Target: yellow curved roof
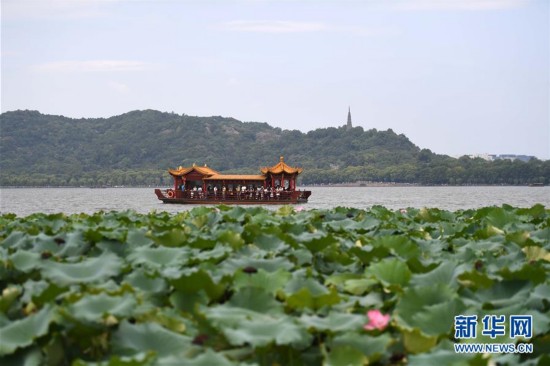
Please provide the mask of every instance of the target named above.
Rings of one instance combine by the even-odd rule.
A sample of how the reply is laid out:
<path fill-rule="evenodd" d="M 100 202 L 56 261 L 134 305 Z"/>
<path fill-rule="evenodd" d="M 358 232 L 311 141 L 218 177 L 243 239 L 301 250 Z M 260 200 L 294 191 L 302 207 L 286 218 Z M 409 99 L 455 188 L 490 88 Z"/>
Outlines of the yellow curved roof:
<path fill-rule="evenodd" d="M 264 167 L 260 169 L 263 174 L 271 173 L 272 174 L 279 174 L 283 173 L 288 174 L 300 174 L 303 170 L 303 168 L 294 167 L 291 167 L 285 163 L 284 162 L 284 158 L 282 155 L 280 158 L 280 162 L 277 164 L 271 167 Z"/>
<path fill-rule="evenodd" d="M 198 172 L 203 175 L 210 176 L 219 174 L 220 173 L 209 167 L 205 164 L 204 167 L 197 166 L 194 164 L 193 166 L 189 167 L 178 167 L 178 169 L 170 169 L 168 170 L 169 174 L 173 175 L 174 176 L 182 176 L 187 174 L 193 170 L 197 171 Z"/>

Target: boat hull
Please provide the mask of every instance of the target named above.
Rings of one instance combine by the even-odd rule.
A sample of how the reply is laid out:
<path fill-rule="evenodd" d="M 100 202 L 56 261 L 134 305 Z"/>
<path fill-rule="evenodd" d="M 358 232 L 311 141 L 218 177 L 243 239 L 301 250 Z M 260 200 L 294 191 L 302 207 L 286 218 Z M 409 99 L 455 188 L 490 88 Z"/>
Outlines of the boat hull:
<path fill-rule="evenodd" d="M 308 199 L 311 194 L 311 191 L 280 192 L 279 196 L 270 197 L 266 195 L 263 196 L 249 193 L 245 194 L 227 194 L 224 196 L 220 194 L 206 194 L 186 192 L 180 192 L 172 190 L 167 190 L 155 189 L 155 193 L 158 199 L 168 204 L 199 204 L 197 205 L 211 204 L 215 205 L 219 204 L 230 205 L 228 204 L 247 205 L 279 205 L 307 203 Z"/>

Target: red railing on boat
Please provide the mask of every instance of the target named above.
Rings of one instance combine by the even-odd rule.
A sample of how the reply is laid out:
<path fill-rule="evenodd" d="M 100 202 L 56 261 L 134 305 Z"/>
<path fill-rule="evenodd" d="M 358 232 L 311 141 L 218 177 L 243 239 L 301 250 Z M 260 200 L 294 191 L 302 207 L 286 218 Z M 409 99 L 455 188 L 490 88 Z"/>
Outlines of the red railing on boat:
<path fill-rule="evenodd" d="M 160 190 L 160 191 L 165 198 L 174 199 L 180 199 L 202 201 L 256 201 L 291 201 L 295 200 L 301 196 L 302 191 L 291 191 L 269 192 L 265 192 L 263 193 L 254 191 L 236 192 L 237 191 L 223 193 L 217 192 L 218 193 L 199 191 L 177 191 L 172 189 Z"/>

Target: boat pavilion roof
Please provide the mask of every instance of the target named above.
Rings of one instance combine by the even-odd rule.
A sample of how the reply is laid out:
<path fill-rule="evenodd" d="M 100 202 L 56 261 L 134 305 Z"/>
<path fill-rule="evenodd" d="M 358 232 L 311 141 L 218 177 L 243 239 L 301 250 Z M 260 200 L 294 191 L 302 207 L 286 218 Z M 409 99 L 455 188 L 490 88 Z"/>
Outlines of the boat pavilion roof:
<path fill-rule="evenodd" d="M 189 167 L 183 167 L 181 166 L 176 169 L 169 169 L 169 174 L 173 175 L 174 176 L 181 176 L 185 175 L 194 170 L 198 172 L 203 175 L 209 176 L 214 175 L 219 175 L 220 173 L 213 169 L 209 167 L 205 164 L 203 167 L 197 166 L 194 163 L 193 166 Z"/>
<path fill-rule="evenodd" d="M 220 180 L 233 181 L 240 181 L 244 180 L 251 181 L 262 181 L 266 179 L 266 175 L 248 175 L 226 174 L 221 174 L 215 170 L 211 168 L 206 165 L 202 167 L 194 165 L 190 167 L 178 167 L 178 169 L 170 169 L 169 173 L 174 176 L 183 176 L 189 173 L 194 170 L 203 175 L 205 180 L 220 181 Z"/>
<path fill-rule="evenodd" d="M 300 174 L 303 170 L 303 168 L 293 167 L 291 167 L 285 163 L 284 162 L 284 158 L 282 155 L 280 158 L 280 162 L 275 165 L 271 167 L 264 167 L 260 169 L 263 174 L 271 173 L 272 174 L 279 174 L 283 173 L 288 174 Z"/>

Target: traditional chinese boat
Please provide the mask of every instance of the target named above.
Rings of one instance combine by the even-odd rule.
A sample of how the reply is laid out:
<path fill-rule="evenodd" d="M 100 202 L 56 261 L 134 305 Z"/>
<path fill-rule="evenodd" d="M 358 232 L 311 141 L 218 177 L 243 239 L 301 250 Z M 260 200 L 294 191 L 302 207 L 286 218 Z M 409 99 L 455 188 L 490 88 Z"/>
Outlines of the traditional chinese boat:
<path fill-rule="evenodd" d="M 296 178 L 304 169 L 287 165 L 281 155 L 279 163 L 270 167 L 264 167 L 260 169 L 261 175 L 244 175 L 222 174 L 206 165 L 202 166 L 195 165 L 188 167 L 180 167 L 168 170 L 174 181 L 174 187 L 164 190 L 155 189 L 156 196 L 165 203 L 187 204 L 287 204 L 306 203 L 312 191 L 296 190 Z"/>

